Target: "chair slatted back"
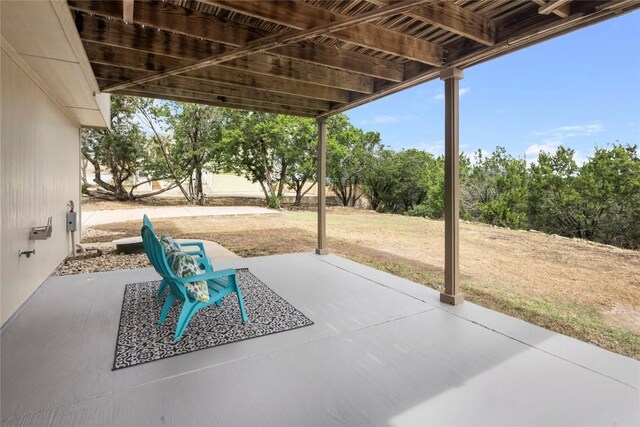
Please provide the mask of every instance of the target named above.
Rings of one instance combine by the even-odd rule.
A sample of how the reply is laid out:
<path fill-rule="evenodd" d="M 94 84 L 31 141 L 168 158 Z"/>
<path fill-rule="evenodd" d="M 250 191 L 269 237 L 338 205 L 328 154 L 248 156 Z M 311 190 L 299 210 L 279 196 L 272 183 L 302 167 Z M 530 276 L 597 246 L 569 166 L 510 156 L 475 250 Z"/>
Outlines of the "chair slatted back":
<path fill-rule="evenodd" d="M 177 278 L 169 266 L 165 252 L 164 247 L 150 227 L 143 225 L 141 232 L 144 246 L 148 256 L 152 264 L 158 273 L 167 280 L 172 291 L 175 295 L 184 299 L 187 297 L 186 291 L 183 285 L 176 281 Z"/>
<path fill-rule="evenodd" d="M 152 223 L 146 214 L 144 214 L 143 217 L 143 225 L 148 227 L 152 230 L 151 231 L 155 233 L 155 231 Z"/>
<path fill-rule="evenodd" d="M 151 230 L 151 234 L 156 235 L 153 231 L 153 227 L 148 227 L 145 220 L 149 220 L 148 219 L 145 214 L 144 221 L 143 219 L 144 224 L 141 230 L 141 236 L 143 240 L 143 244 L 145 252 L 147 256 L 153 267 L 158 274 L 162 275 L 159 265 L 157 261 L 152 255 L 151 246 L 151 242 L 148 234 L 143 232 L 145 227 Z"/>

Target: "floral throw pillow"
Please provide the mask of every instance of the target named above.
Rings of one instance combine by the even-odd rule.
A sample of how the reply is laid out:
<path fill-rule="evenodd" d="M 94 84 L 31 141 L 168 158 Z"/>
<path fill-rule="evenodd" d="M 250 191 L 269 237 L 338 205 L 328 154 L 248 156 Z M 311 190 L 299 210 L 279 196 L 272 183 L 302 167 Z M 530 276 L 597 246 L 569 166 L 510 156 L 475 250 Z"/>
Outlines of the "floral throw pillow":
<path fill-rule="evenodd" d="M 167 256 L 172 252 L 177 251 L 181 251 L 181 248 L 178 242 L 175 241 L 171 236 L 164 234 L 159 238 L 159 239 L 164 248 L 165 252 Z"/>
<path fill-rule="evenodd" d="M 198 264 L 194 257 L 180 251 L 174 251 L 169 258 L 170 267 L 177 277 L 185 278 L 194 276 L 199 273 Z M 184 283 L 188 296 L 200 302 L 208 302 L 210 297 L 208 287 L 206 281 L 198 281 L 196 282 Z"/>

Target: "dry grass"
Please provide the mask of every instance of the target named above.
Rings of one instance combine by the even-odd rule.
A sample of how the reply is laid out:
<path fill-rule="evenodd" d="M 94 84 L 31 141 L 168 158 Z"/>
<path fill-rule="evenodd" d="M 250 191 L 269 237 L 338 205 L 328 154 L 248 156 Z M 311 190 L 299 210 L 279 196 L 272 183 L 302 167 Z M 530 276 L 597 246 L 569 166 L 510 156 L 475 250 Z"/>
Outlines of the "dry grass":
<path fill-rule="evenodd" d="M 482 305 L 640 360 L 640 253 L 579 240 L 551 236 L 540 233 L 509 230 L 473 223 L 461 223 L 460 265 L 463 287 L 468 299 Z M 333 208 L 328 211 L 328 238 L 332 252 L 440 290 L 443 280 L 444 222 L 343 208 Z M 296 211 L 273 216 L 204 217 L 198 220 L 170 219 L 153 221 L 158 230 L 182 238 L 198 238 L 216 241 L 242 256 L 253 256 L 314 250 L 315 244 L 316 222 L 314 212 Z M 129 235 L 138 235 L 140 225 L 137 221 L 98 227 L 104 230 L 124 231 Z"/>
<path fill-rule="evenodd" d="M 184 197 L 152 197 L 139 199 L 134 202 L 124 202 L 112 200 L 102 200 L 83 196 L 82 201 L 82 208 L 84 211 L 105 210 L 135 209 L 147 206 L 150 207 L 156 207 L 183 206 L 185 202 Z M 208 199 L 207 200 L 206 206 L 255 206 L 266 207 L 267 205 L 263 198 L 243 197 L 217 197 Z"/>

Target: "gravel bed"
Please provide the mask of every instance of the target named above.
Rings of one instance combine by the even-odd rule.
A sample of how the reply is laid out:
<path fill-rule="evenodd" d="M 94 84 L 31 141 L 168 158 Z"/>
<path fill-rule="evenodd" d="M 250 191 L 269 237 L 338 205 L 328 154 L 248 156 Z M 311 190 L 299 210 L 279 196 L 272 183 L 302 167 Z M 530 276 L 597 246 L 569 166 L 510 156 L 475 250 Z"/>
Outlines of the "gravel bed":
<path fill-rule="evenodd" d="M 63 263 L 52 275 L 59 276 L 88 273 L 127 269 L 145 268 L 151 266 L 147 258 L 146 254 L 125 254 L 117 253 L 115 249 L 102 249 L 102 255 L 93 257 L 87 255 L 74 258 L 67 258 Z"/>
<path fill-rule="evenodd" d="M 82 240 L 85 241 L 85 239 L 92 238 L 111 236 L 125 235 L 127 233 L 123 231 L 109 231 L 96 229 L 89 227 L 82 227 Z"/>

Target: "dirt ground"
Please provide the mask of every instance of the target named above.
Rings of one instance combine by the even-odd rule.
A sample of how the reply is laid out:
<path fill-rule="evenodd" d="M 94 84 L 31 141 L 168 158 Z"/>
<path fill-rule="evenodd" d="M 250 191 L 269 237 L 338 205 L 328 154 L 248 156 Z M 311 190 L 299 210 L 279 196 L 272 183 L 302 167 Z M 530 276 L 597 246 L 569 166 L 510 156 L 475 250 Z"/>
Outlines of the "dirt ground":
<path fill-rule="evenodd" d="M 460 266 L 463 288 L 469 300 L 554 330 L 636 358 L 640 358 L 640 252 L 534 232 L 509 230 L 476 223 L 462 222 L 460 232 Z M 332 252 L 440 290 L 443 280 L 444 226 L 442 221 L 385 214 L 346 208 L 331 208 L 328 212 L 327 224 L 329 244 Z M 233 217 L 204 217 L 196 221 L 189 219 L 167 219 L 154 221 L 157 230 L 181 238 L 198 238 L 216 241 L 242 257 L 314 250 L 316 234 L 315 213 L 310 211 L 289 211 L 284 215 L 239 216 Z M 103 230 L 123 231 L 130 235 L 138 235 L 140 226 L 137 221 L 96 227 Z M 94 242 L 110 238 L 93 237 Z"/>
<path fill-rule="evenodd" d="M 83 196 L 81 203 L 83 211 L 106 210 L 135 209 L 147 206 L 152 207 L 179 206 L 184 204 L 185 199 L 181 197 L 152 197 L 140 199 L 133 202 L 125 202 L 97 199 Z M 263 198 L 243 197 L 215 197 L 207 200 L 206 206 L 255 206 L 266 207 L 267 205 Z"/>

